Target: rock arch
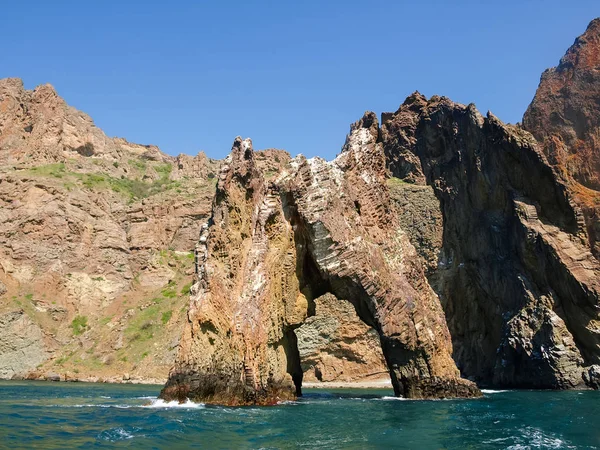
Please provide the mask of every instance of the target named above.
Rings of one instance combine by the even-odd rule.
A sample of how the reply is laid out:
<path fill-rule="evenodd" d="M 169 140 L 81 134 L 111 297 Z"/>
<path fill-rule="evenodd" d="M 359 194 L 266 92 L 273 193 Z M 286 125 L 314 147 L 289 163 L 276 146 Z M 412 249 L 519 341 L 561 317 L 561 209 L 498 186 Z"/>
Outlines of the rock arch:
<path fill-rule="evenodd" d="M 302 324 L 311 311 L 311 302 L 326 291 L 352 302 L 362 320 L 377 329 L 396 395 L 415 398 L 464 397 L 481 395 L 475 385 L 461 378 L 452 358 L 451 340 L 439 300 L 427 282 L 414 248 L 400 226 L 386 186 L 386 164 L 381 144 L 377 143 L 379 129 L 375 114 L 369 113 L 353 125 L 342 152 L 333 162 L 297 157 L 282 166 L 277 178 L 268 180 L 257 166 L 250 141 L 237 138 L 219 178 L 211 222 L 200 239 L 198 283 L 193 288 L 188 323 L 181 341 L 178 362 L 161 394 L 164 399 L 192 400 L 224 404 L 267 404 L 296 397 L 301 391 L 302 374 L 293 330 Z"/>

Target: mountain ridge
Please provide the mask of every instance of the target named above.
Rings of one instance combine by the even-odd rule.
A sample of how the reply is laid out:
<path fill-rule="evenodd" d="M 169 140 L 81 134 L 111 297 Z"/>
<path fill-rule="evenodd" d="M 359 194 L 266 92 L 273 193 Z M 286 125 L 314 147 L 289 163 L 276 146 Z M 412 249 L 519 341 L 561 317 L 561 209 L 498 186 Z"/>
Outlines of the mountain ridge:
<path fill-rule="evenodd" d="M 269 403 L 301 394 L 302 379 L 352 382 L 388 371 L 397 396 L 428 398 L 480 395 L 473 381 L 482 386 L 568 389 L 600 386 L 599 241 L 600 194 L 596 189 L 598 146 L 594 107 L 600 96 L 600 19 L 595 19 L 555 69 L 546 70 L 521 126 L 504 124 L 490 112 L 485 117 L 474 108 L 437 95 L 427 98 L 415 91 L 394 113 L 367 113 L 351 127 L 340 154 L 332 161 L 291 155 L 278 149 L 254 151 L 250 140 L 236 138 L 231 153 L 222 160 L 162 153 L 158 147 L 107 137 L 88 116 L 67 105 L 48 84 L 27 92 L 18 78 L 0 81 L 0 377 L 163 382 L 171 371 L 162 398 L 234 404 Z M 560 121 L 552 118 L 555 111 L 564 112 Z"/>

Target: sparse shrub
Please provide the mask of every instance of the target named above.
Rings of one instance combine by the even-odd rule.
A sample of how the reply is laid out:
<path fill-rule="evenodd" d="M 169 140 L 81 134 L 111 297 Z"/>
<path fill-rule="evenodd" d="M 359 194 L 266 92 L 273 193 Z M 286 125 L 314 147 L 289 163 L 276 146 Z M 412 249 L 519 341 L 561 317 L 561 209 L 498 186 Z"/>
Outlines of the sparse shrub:
<path fill-rule="evenodd" d="M 161 319 L 162 323 L 165 324 L 171 319 L 172 315 L 172 311 L 170 309 L 169 311 L 163 312 Z"/>
<path fill-rule="evenodd" d="M 168 178 L 169 176 L 172 171 L 173 166 L 168 163 L 164 163 L 166 164 L 160 164 L 155 166 L 154 169 L 161 177 L 162 178 Z"/>
<path fill-rule="evenodd" d="M 188 295 L 190 292 L 191 287 L 193 283 L 192 282 L 188 282 L 190 283 L 187 283 L 182 287 L 180 292 L 181 292 L 182 295 Z"/>
<path fill-rule="evenodd" d="M 143 172 L 145 172 L 146 168 L 146 161 L 139 159 L 131 159 L 127 161 L 130 165 Z"/>
<path fill-rule="evenodd" d="M 50 164 L 34 167 L 29 169 L 29 173 L 41 176 L 48 176 L 58 178 L 62 178 L 65 173 L 65 163 L 56 163 L 54 164 Z"/>
<path fill-rule="evenodd" d="M 71 327 L 74 335 L 80 335 L 84 332 L 87 327 L 87 322 L 88 320 L 86 316 L 79 316 L 79 315 L 75 317 L 71 323 Z"/>
<path fill-rule="evenodd" d="M 112 319 L 112 317 L 110 316 L 103 318 L 100 320 L 100 324 L 103 325 L 107 325 Z"/>
<path fill-rule="evenodd" d="M 173 298 L 177 297 L 177 292 L 175 288 L 169 288 L 162 290 L 161 293 L 165 298 Z"/>

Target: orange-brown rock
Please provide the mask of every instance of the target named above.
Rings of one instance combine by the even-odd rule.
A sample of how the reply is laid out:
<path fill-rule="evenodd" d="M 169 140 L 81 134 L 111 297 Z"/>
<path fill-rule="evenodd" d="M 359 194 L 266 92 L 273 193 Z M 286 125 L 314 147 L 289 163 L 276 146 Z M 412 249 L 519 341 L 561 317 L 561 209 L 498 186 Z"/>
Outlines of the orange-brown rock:
<path fill-rule="evenodd" d="M 586 187 L 596 190 L 600 189 L 600 105 L 599 101 L 600 97 L 600 17 L 592 21 L 583 35 L 577 38 L 560 61 L 558 66 L 547 70 L 542 74 L 540 84 L 533 100 L 523 118 L 523 127 L 532 133 L 541 144 L 550 162 L 566 175 L 573 178 Z"/>
<path fill-rule="evenodd" d="M 77 371 L 79 377 L 121 378 L 125 371 L 135 379 L 165 379 L 172 364 L 185 314 L 182 308 L 187 302 L 187 289 L 193 277 L 193 253 L 202 224 L 208 220 L 215 185 L 209 174 L 217 172 L 219 164 L 203 156 L 172 158 L 154 146 L 134 144 L 119 138 L 108 138 L 87 115 L 67 105 L 48 84 L 28 92 L 19 79 L 5 79 L 0 81 L 0 323 L 4 324 L 3 340 L 0 344 L 0 378 L 25 376 L 32 370 L 62 374 Z"/>
<path fill-rule="evenodd" d="M 374 113 L 368 113 L 352 127 L 341 154 L 332 162 L 300 156 L 291 161 L 287 170 L 268 182 L 257 166 L 250 140 L 236 139 L 230 156 L 221 172 L 210 225 L 200 239 L 199 258 L 199 281 L 193 288 L 189 319 L 182 340 L 177 364 L 161 394 L 161 398 L 232 404 L 266 404 L 295 397 L 301 392 L 302 370 L 294 329 L 302 325 L 311 311 L 314 300 L 326 292 L 351 302 L 362 320 L 377 331 L 396 394 L 418 398 L 481 395 L 474 384 L 462 379 L 451 357 L 452 347 L 442 308 L 437 297 L 427 282 L 416 251 L 398 222 L 398 215 L 389 194 L 384 153 L 378 138 L 378 124 Z"/>
<path fill-rule="evenodd" d="M 546 70 L 542 75 L 540 83 L 534 98 L 523 117 L 523 128 L 532 133 L 540 143 L 549 161 L 555 168 L 568 187 L 584 214 L 590 246 L 595 256 L 600 259 L 600 18 L 593 20 L 585 31 L 568 50 L 557 67 Z"/>
<path fill-rule="evenodd" d="M 203 225 L 209 218 L 216 180 L 222 161 L 211 160 L 203 152 L 196 156 L 180 155 L 174 158 L 161 152 L 156 146 L 134 144 L 122 138 L 109 138 L 83 113 L 67 105 L 49 84 L 28 92 L 19 79 L 0 80 L 0 298 L 0 322 L 6 323 L 5 338 L 0 345 L 0 378 L 30 376 L 37 378 L 47 372 L 58 373 L 64 378 L 123 380 L 126 372 L 128 381 L 164 381 L 173 362 L 186 311 L 188 288 L 194 272 L 193 252 Z M 289 164 L 290 156 L 282 150 L 269 149 L 256 152 L 256 163 L 269 181 Z M 21 346 L 13 330 L 26 330 L 22 323 L 32 324 Z M 351 350 L 360 360 L 371 361 L 358 342 Z M 367 366 L 366 362 L 355 369 L 352 381 L 360 379 Z M 330 364 L 340 369 L 345 363 L 342 359 L 331 357 Z"/>

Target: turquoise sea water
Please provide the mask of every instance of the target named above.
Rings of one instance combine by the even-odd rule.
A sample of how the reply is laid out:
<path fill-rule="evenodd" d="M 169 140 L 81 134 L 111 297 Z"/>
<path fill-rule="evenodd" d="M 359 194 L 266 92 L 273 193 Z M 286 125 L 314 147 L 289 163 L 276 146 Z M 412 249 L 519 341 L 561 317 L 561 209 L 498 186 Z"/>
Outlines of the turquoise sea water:
<path fill-rule="evenodd" d="M 451 449 L 600 448 L 600 392 L 499 391 L 486 393 L 485 398 L 477 400 L 414 401 L 394 399 L 388 390 L 306 390 L 306 395 L 298 401 L 273 407 L 246 407 L 232 408 L 198 405 L 170 405 L 155 399 L 160 387 L 154 386 L 70 383 L 0 382 L 0 448 L 14 449 L 112 448 L 168 449 L 191 448 L 378 448 Z"/>

